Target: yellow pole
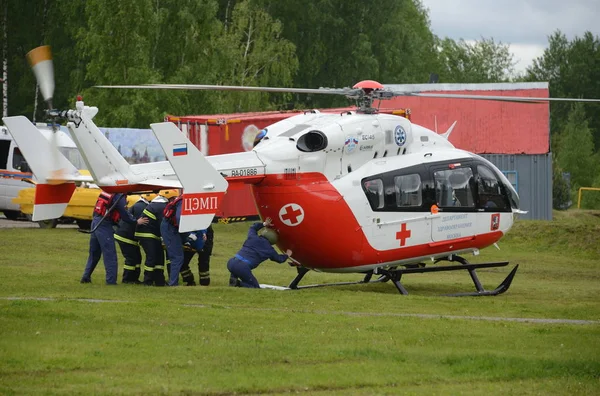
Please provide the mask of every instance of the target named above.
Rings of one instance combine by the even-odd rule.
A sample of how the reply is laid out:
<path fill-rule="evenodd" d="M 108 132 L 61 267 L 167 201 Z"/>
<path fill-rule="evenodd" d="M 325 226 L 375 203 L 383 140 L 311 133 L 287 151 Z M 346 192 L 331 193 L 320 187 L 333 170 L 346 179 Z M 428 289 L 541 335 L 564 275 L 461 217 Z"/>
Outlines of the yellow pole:
<path fill-rule="evenodd" d="M 582 192 L 583 190 L 596 191 L 600 191 L 600 188 L 585 187 L 581 187 L 578 192 L 578 203 L 577 208 L 580 209 L 581 200 Z"/>

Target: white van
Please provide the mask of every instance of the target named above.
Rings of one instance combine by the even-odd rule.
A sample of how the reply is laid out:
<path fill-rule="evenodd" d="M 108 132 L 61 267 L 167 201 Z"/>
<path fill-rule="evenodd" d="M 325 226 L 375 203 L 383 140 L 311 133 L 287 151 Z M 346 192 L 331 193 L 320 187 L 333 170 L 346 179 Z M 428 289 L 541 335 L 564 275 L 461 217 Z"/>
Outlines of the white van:
<path fill-rule="evenodd" d="M 11 201 L 18 196 L 20 189 L 34 187 L 30 181 L 35 180 L 28 165 L 8 130 L 5 126 L 0 126 L 0 211 L 9 219 L 17 219 L 22 216 L 19 205 Z M 86 169 L 85 164 L 75 144 L 67 133 L 63 130 L 52 131 L 52 128 L 44 124 L 36 124 L 37 127 L 47 139 L 54 140 L 60 150 L 73 164 L 78 169 Z"/>

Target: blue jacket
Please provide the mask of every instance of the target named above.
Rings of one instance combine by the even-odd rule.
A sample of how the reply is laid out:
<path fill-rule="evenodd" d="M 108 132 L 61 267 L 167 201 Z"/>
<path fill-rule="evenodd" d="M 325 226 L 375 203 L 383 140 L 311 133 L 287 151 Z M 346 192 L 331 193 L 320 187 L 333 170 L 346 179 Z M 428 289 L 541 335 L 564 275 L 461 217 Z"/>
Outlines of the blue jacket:
<path fill-rule="evenodd" d="M 263 228 L 263 223 L 257 222 L 250 227 L 247 238 L 242 247 L 238 252 L 235 257 L 240 260 L 249 264 L 251 269 L 258 267 L 262 262 L 268 259 L 279 263 L 283 263 L 288 259 L 288 255 L 284 254 L 279 254 L 273 247 L 267 239 L 259 236 L 256 232 L 262 228 Z"/>

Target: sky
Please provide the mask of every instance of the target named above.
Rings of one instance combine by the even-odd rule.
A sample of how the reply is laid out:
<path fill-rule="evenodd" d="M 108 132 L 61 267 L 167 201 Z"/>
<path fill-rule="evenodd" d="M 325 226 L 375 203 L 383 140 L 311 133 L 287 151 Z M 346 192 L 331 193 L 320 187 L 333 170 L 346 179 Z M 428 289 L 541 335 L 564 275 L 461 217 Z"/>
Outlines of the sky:
<path fill-rule="evenodd" d="M 421 0 L 424 6 L 428 9 L 433 33 L 440 37 L 448 37 L 455 40 L 463 39 L 468 42 L 485 38 L 508 44 L 517 63 L 515 67 L 516 72 L 522 72 L 531 64 L 534 59 L 542 55 L 548 44 L 547 37 L 557 30 L 565 34 L 569 40 L 583 35 L 587 30 L 600 37 L 600 0 Z"/>

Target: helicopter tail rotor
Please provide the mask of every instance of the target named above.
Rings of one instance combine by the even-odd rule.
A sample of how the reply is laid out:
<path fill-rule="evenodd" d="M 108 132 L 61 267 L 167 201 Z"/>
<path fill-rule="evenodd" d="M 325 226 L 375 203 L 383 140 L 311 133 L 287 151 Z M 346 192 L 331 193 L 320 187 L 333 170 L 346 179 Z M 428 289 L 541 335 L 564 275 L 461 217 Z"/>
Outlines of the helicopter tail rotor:
<path fill-rule="evenodd" d="M 59 112 L 53 108 L 52 100 L 55 88 L 55 83 L 53 61 L 51 49 L 50 45 L 46 45 L 35 48 L 26 54 L 26 57 L 34 74 L 42 96 L 47 105 L 46 113 L 51 123 L 53 133 L 51 143 L 58 150 L 57 133 L 58 129 L 57 124 L 57 120 Z M 52 155 L 52 167 L 55 168 L 59 162 L 59 158 L 56 155 Z M 57 150 L 52 150 L 53 154 Z"/>
<path fill-rule="evenodd" d="M 47 45 L 38 47 L 30 51 L 26 56 L 29 63 L 35 75 L 39 87 L 45 102 L 46 102 L 49 110 L 52 110 L 52 102 L 55 86 L 53 61 L 50 46 Z"/>

